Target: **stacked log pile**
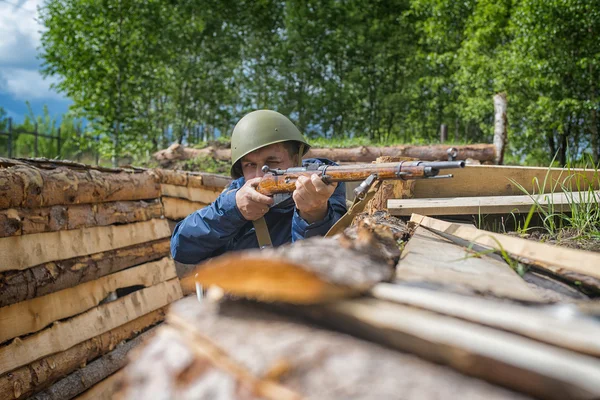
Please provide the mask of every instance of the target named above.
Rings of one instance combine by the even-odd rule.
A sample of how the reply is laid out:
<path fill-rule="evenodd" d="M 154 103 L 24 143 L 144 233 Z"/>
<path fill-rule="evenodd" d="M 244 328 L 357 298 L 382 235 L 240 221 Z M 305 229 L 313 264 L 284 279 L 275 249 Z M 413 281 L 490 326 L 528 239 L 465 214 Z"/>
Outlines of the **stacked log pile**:
<path fill-rule="evenodd" d="M 564 261 L 546 248 L 522 254 L 523 244 L 473 231 L 468 227 L 415 215 L 409 227 L 381 211 L 355 219 L 355 225 L 332 238 L 313 238 L 278 248 L 231 253 L 200 265 L 185 281 L 186 285 L 201 284 L 209 293 L 198 302 L 195 296 L 178 302 L 167 317 L 167 323 L 145 347 L 140 349 L 121 375 L 117 398 L 202 398 L 287 399 L 320 398 L 334 399 L 407 398 L 495 398 L 595 399 L 600 396 L 600 326 L 598 304 L 583 294 L 564 289 L 565 284 L 523 280 L 506 260 L 487 249 L 523 257 L 554 258 L 556 267 L 593 278 L 596 274 L 588 264 L 598 262 L 597 257 L 584 264 L 585 251 L 568 254 L 582 263 Z M 408 241 L 400 254 L 398 243 Z"/>
<path fill-rule="evenodd" d="M 156 169 L 152 171 L 158 176 L 160 184 L 161 192 L 161 196 L 164 208 L 165 217 L 173 221 L 177 221 L 182 219 L 193 212 L 206 206 L 214 201 L 223 190 L 231 181 L 231 179 L 221 175 L 206 173 L 195 173 L 191 172 Z"/>
<path fill-rule="evenodd" d="M 94 168 L 75 163 L 44 160 L 16 160 L 0 159 L 0 399 L 38 398 L 43 399 L 69 399 L 79 395 L 118 371 L 125 364 L 127 353 L 153 332 L 153 327 L 164 319 L 166 307 L 181 296 L 181 288 L 173 262 L 169 257 L 169 228 L 160 199 L 160 184 L 152 173 L 133 170 Z"/>

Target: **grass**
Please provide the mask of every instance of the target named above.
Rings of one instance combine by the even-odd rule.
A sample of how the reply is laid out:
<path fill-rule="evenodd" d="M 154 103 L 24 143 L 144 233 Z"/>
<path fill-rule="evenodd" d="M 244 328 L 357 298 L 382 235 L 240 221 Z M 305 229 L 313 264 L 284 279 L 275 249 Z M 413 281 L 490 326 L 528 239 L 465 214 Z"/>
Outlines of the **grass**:
<path fill-rule="evenodd" d="M 600 215 L 599 200 L 594 189 L 600 187 L 600 176 L 597 165 L 592 162 L 582 167 L 595 171 L 591 180 L 587 175 L 574 171 L 571 163 L 566 166 L 565 175 L 561 172 L 558 178 L 553 178 L 550 166 L 541 182 L 535 177 L 532 182 L 533 191 L 529 192 L 524 186 L 513 180 L 510 181 L 520 190 L 531 198 L 533 203 L 522 225 L 516 222 L 518 218 L 513 214 L 519 235 L 530 235 L 531 231 L 538 233 L 532 237 L 542 241 L 551 241 L 561 244 L 573 245 L 573 247 L 588 248 L 600 248 Z M 553 201 L 553 196 L 544 194 L 562 193 L 567 197 L 568 212 L 561 212 Z M 535 214 L 539 214 L 541 221 L 541 226 L 532 226 L 532 221 Z"/>

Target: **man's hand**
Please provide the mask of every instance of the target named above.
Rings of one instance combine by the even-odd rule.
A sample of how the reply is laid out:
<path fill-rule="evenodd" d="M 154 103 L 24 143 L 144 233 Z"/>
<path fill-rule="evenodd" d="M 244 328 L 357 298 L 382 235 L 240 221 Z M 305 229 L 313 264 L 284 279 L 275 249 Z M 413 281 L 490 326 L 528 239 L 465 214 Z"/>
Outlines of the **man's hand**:
<path fill-rule="evenodd" d="M 293 193 L 293 198 L 300 216 L 310 224 L 323 219 L 327 215 L 328 207 L 328 202 L 338 183 L 326 184 L 322 181 L 321 177 L 316 174 L 312 174 L 310 178 L 305 176 L 300 176 L 296 182 L 296 189 Z"/>
<path fill-rule="evenodd" d="M 273 199 L 256 191 L 256 188 L 262 178 L 258 177 L 247 181 L 236 193 L 236 204 L 242 215 L 246 220 L 253 221 L 263 217 L 269 210 L 269 206 L 273 204 Z"/>

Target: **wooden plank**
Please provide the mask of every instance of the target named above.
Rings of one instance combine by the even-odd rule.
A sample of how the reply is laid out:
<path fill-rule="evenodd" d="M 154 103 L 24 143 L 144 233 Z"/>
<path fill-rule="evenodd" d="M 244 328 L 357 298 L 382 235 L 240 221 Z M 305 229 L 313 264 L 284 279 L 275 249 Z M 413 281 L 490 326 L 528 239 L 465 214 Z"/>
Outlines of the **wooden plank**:
<path fill-rule="evenodd" d="M 0 238 L 0 271 L 15 270 L 22 270 L 42 263 L 96 253 L 124 247 L 170 236 L 170 231 L 166 220 L 152 219 L 152 220 L 130 224 L 93 227 L 74 230 L 41 233 L 29 235 Z"/>
<path fill-rule="evenodd" d="M 181 198 L 186 200 L 208 204 L 212 203 L 220 194 L 222 190 L 214 190 L 207 188 L 191 187 L 179 186 L 167 184 L 161 184 L 162 196 Z"/>
<path fill-rule="evenodd" d="M 258 379 L 270 379 L 310 399 L 346 400 L 399 399 L 459 398 L 463 400 L 488 399 L 525 399 L 515 393 L 460 374 L 448 368 L 347 335 L 319 328 L 300 319 L 292 319 L 292 312 L 285 315 L 269 312 L 255 304 L 228 301 L 216 304 L 198 303 L 195 298 L 184 298 L 171 306 L 167 323 L 178 317 L 191 325 L 199 337 L 225 351 L 232 360 Z M 125 368 L 126 380 L 120 399 L 212 399 L 257 398 L 261 395 L 260 388 L 239 385 L 240 381 L 217 365 L 195 355 L 191 342 L 181 333 L 159 327 L 159 331 Z"/>
<path fill-rule="evenodd" d="M 545 176 L 550 171 L 543 193 L 560 192 L 561 188 L 560 183 L 565 183 L 568 190 L 588 190 L 591 183 L 593 189 L 600 190 L 600 180 L 597 172 L 593 170 L 575 169 L 527 167 L 513 166 L 468 165 L 464 168 L 451 171 L 454 177 L 450 179 L 416 180 L 414 190 L 414 198 L 440 198 L 521 195 L 525 194 L 511 182 L 511 179 L 523 186 L 530 193 L 541 193 L 533 182 L 534 178 L 539 181 L 539 186 L 543 186 Z M 575 185 L 578 180 L 580 186 Z"/>
<path fill-rule="evenodd" d="M 487 256 L 475 257 L 463 248 L 423 228 L 419 227 L 405 246 L 396 269 L 396 279 L 405 282 L 416 282 L 428 285 L 435 284 L 447 287 L 449 289 L 474 294 L 490 294 L 497 297 L 504 297 L 527 301 L 541 301 L 540 297 L 535 294 L 522 279 L 506 263 Z"/>
<path fill-rule="evenodd" d="M 107 332 L 78 344 L 65 351 L 44 358 L 5 374 L 0 377 L 0 398 L 7 400 L 14 400 L 28 397 L 50 386 L 55 382 L 95 359 L 111 351 L 120 343 L 136 336 L 141 332 L 154 325 L 164 320 L 166 307 L 147 314 Z"/>
<path fill-rule="evenodd" d="M 569 274 L 563 274 L 569 272 L 600 279 L 600 254 L 588 251 L 571 249 L 528 240 L 511 236 L 484 231 L 471 226 L 450 223 L 421 215 L 413 214 L 411 221 L 434 231 L 465 240 L 490 248 L 507 252 L 512 256 L 518 257 L 522 260 L 528 260 L 535 263 L 540 269 L 547 269 L 552 272 L 563 275 L 568 278 Z"/>
<path fill-rule="evenodd" d="M 16 303 L 78 285 L 127 268 L 136 265 L 161 258 L 170 254 L 170 241 L 168 237 L 154 241 L 85 256 L 62 260 L 41 264 L 25 270 L 0 273 L 0 307 Z"/>
<path fill-rule="evenodd" d="M 522 213 L 529 212 L 533 204 L 538 204 L 553 212 L 563 212 L 571 210 L 571 204 L 590 203 L 600 203 L 600 191 L 594 192 L 574 192 L 546 194 L 531 196 L 526 195 L 518 196 L 495 196 L 415 199 L 389 199 L 387 204 L 390 214 L 400 216 L 409 216 L 413 213 L 430 216 L 437 215 L 499 214 Z"/>
<path fill-rule="evenodd" d="M 74 317 L 64 322 L 55 322 L 52 327 L 22 339 L 18 338 L 0 349 L 0 375 L 44 357 L 67 349 L 83 341 L 108 331 L 141 316 L 164 306 L 181 297 L 181 288 L 177 278 L 154 286 L 137 291 L 114 301 L 96 307 L 83 314 Z"/>
<path fill-rule="evenodd" d="M 397 349 L 415 354 L 423 358 L 448 365 L 461 372 L 482 379 L 543 399 L 594 399 L 600 397 L 600 360 L 595 358 L 542 343 L 513 334 L 415 308 L 374 299 L 344 300 L 319 307 L 296 308 L 300 312 L 314 320 L 339 330 L 360 336 Z"/>
<path fill-rule="evenodd" d="M 109 400 L 113 399 L 124 376 L 123 370 L 122 369 L 117 372 L 94 385 L 84 392 L 73 399 L 77 400 Z"/>
<path fill-rule="evenodd" d="M 203 208 L 207 206 L 208 204 L 186 200 L 186 199 L 171 197 L 162 197 L 162 199 L 164 210 L 164 216 L 169 219 L 174 220 L 179 220 L 184 218 L 196 211 Z"/>
<path fill-rule="evenodd" d="M 71 399 L 97 384 L 101 382 L 106 378 L 120 370 L 127 363 L 127 356 L 130 351 L 150 338 L 155 332 L 156 328 L 153 328 L 143 333 L 130 341 L 120 344 L 112 351 L 87 365 L 75 371 L 71 374 L 56 383 L 47 389 L 31 397 L 31 400 L 66 400 Z"/>
<path fill-rule="evenodd" d="M 569 312 L 569 306 L 561 305 L 538 307 L 528 307 L 512 303 L 502 302 L 413 287 L 381 283 L 371 289 L 371 294 L 377 298 L 420 308 L 484 325 L 515 333 L 543 342 L 600 358 L 600 322 L 574 315 L 567 319 L 559 318 L 560 312 Z"/>
<path fill-rule="evenodd" d="M 160 196 L 160 186 L 155 175 L 146 172 L 140 173 L 121 172 L 115 173 L 108 173 L 95 170 L 79 171 L 63 167 L 49 169 L 41 169 L 24 164 L 18 164 L 8 168 L 0 168 L 0 209 L 18 207 L 31 208 L 58 205 L 95 203 L 111 201 L 156 199 Z"/>
<path fill-rule="evenodd" d="M 159 199 L 147 201 L 124 201 L 93 204 L 71 205 L 61 205 L 31 209 L 25 208 L 13 208 L 0 211 L 0 237 L 20 235 L 81 228 L 86 227 L 137 222 L 145 221 L 154 218 L 160 218 L 162 214 L 162 207 Z"/>
<path fill-rule="evenodd" d="M 40 330 L 55 321 L 67 318 L 84 312 L 96 306 L 112 292 L 119 288 L 125 288 L 140 285 L 146 287 L 152 286 L 164 281 L 177 277 L 175 266 L 172 259 L 166 257 L 158 261 L 152 262 L 102 277 L 96 280 L 44 296 L 0 308 L 0 343 L 12 338 Z"/>

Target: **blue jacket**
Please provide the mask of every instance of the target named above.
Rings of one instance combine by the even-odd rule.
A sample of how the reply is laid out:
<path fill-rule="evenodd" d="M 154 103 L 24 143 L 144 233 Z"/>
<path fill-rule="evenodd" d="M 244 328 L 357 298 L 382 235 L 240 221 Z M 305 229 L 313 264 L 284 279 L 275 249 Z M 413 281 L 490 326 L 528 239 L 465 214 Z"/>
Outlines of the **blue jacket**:
<path fill-rule="evenodd" d="M 243 186 L 245 182 L 243 177 L 233 181 L 227 189 L 210 205 L 194 212 L 177 224 L 171 238 L 171 251 L 173 259 L 182 263 L 195 264 L 205 259 L 219 255 L 228 251 L 255 248 L 259 247 L 252 221 L 245 220 L 236 205 L 235 197 L 237 190 Z M 327 215 L 323 220 L 310 224 L 300 217 L 295 207 L 295 203 L 291 197 L 272 207 L 264 217 L 274 246 L 314 236 L 324 235 L 346 211 L 345 194 L 345 184 L 339 183 L 329 201 Z M 309 163 L 325 164 L 334 165 L 331 161 L 324 159 L 308 159 L 303 162 L 304 167 Z"/>

